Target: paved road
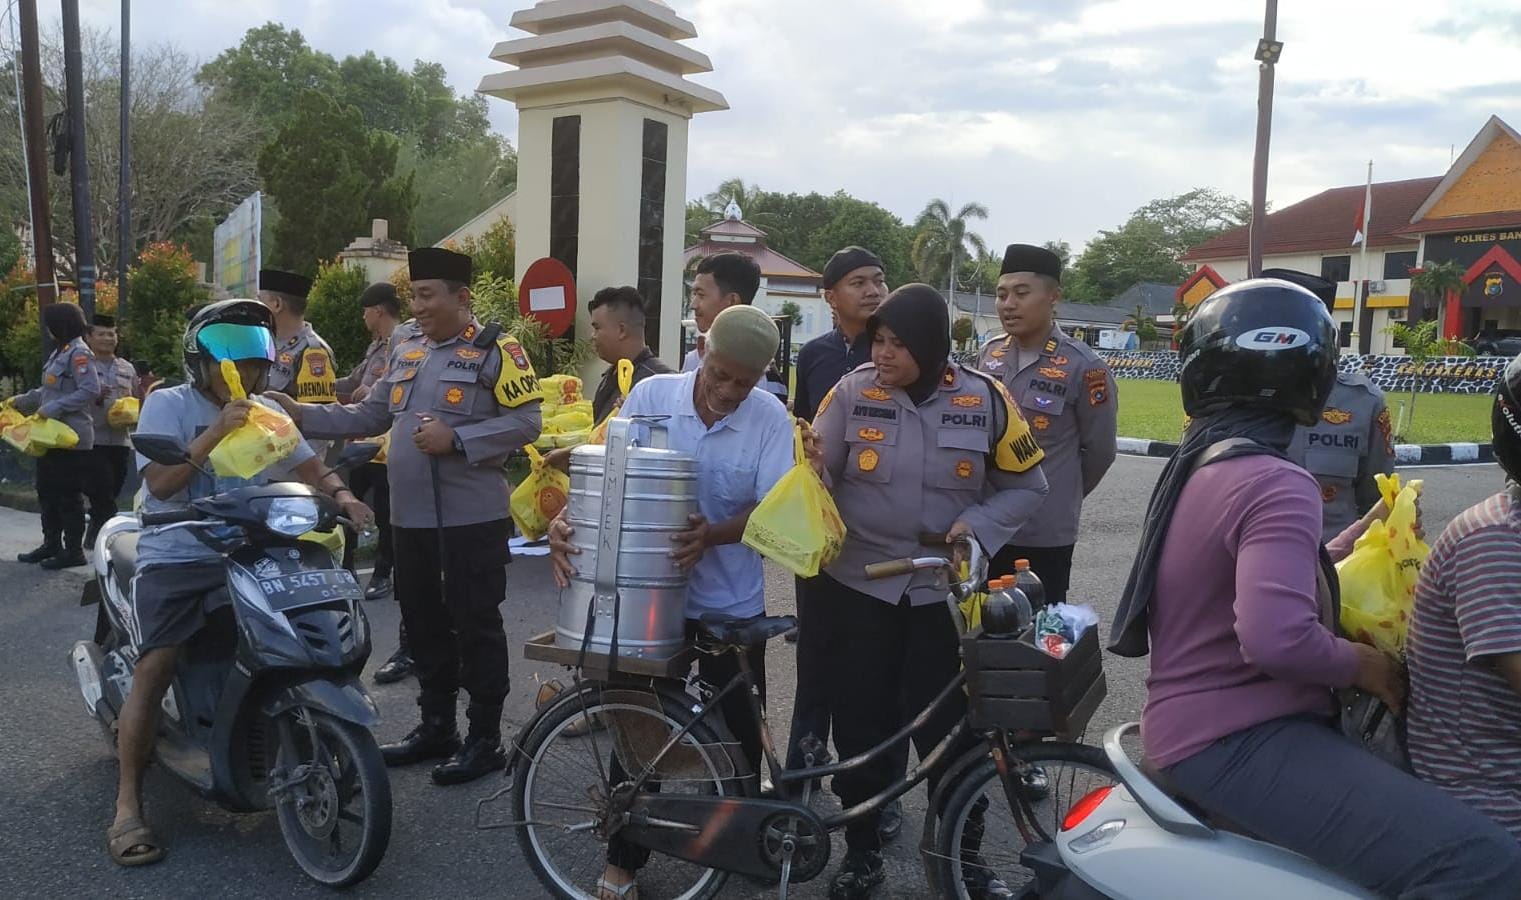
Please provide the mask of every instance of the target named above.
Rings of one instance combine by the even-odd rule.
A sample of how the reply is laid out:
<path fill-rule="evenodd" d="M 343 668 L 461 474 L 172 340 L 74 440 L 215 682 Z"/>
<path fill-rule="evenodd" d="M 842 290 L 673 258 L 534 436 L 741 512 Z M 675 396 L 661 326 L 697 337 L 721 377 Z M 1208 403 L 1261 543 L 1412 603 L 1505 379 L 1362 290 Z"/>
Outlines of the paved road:
<path fill-rule="evenodd" d="M 0 896 L 191 897 L 213 890 L 224 897 L 319 897 L 327 893 L 307 881 L 286 855 L 277 825 L 270 815 L 232 816 L 203 801 L 160 773 L 149 773 L 149 817 L 171 849 L 165 863 L 142 870 L 120 870 L 109 861 L 102 843 L 114 796 L 115 766 L 93 722 L 86 715 L 65 659 L 74 640 L 89 634 L 95 613 L 76 606 L 84 575 L 47 573 L 11 562 L 0 562 L 0 799 Z M 356 893 L 374 897 L 483 896 L 534 897 L 542 894 L 508 831 L 476 832 L 471 826 L 475 803 L 498 783 L 439 788 L 427 783 L 425 767 L 393 771 L 396 826 L 387 860 Z M 1073 599 L 1092 601 L 1108 622 L 1135 548 L 1138 523 L 1162 461 L 1124 456 L 1088 502 L 1073 584 Z M 552 623 L 556 604 L 543 559 L 524 559 L 511 566 L 505 617 L 514 646 Z M 1427 481 L 1426 524 L 1433 535 L 1457 513 L 1500 487 L 1496 466 L 1420 469 Z M 1138 716 L 1144 693 L 1145 662 L 1107 657 L 1110 693 L 1093 726 L 1093 733 Z M 923 874 L 915 852 L 923 792 L 910 796 L 910 819 L 889 857 L 890 878 L 883 897 L 922 897 Z M 384 717 L 378 735 L 391 740 L 415 723 L 412 682 L 374 689 Z M 787 722 L 794 678 L 793 645 L 777 641 L 770 649 L 774 722 Z M 515 660 L 514 689 L 506 711 L 507 727 L 514 730 L 530 713 L 534 677 L 562 674 L 549 668 Z M 36 517 L 0 509 L 0 559 L 10 560 L 35 540 Z M 378 643 L 372 667 L 393 650 L 397 613 L 393 602 L 368 604 Z M 791 577 L 771 572 L 772 611 L 791 611 Z M 734 879 L 726 896 L 764 896 L 759 887 Z M 822 898 L 827 888 L 822 878 L 793 895 Z"/>

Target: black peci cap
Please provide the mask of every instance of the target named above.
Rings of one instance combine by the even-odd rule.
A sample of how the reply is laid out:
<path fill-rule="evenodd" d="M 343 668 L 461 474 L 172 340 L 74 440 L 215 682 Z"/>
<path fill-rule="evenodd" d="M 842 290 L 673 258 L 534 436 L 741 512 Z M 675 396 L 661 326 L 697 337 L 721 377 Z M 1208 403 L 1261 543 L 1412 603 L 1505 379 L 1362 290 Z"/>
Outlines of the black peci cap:
<path fill-rule="evenodd" d="M 1062 267 L 1060 259 L 1056 254 L 1046 248 L 1025 244 L 1011 244 L 1006 249 L 1000 275 L 1021 272 L 1029 272 L 1050 277 L 1060 282 Z"/>
<path fill-rule="evenodd" d="M 439 247 L 425 247 L 410 251 L 408 255 L 409 275 L 411 281 L 440 280 L 457 282 L 468 285 L 472 280 L 472 259 L 467 255 Z"/>
<path fill-rule="evenodd" d="M 276 292 L 303 298 L 307 297 L 312 287 L 312 280 L 304 276 L 279 270 L 265 269 L 259 271 L 258 280 L 259 290 Z"/>

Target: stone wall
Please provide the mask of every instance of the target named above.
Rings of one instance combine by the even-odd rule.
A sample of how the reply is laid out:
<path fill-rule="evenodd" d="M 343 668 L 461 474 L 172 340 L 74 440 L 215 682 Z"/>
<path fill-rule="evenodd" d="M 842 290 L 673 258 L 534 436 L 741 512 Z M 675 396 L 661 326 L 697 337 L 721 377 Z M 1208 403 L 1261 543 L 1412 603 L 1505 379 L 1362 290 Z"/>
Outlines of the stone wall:
<path fill-rule="evenodd" d="M 1385 391 L 1410 391 L 1415 381 L 1420 380 L 1419 389 L 1424 392 L 1466 394 L 1486 394 L 1492 391 L 1494 383 L 1510 360 L 1500 357 L 1449 357 L 1434 359 L 1419 370 L 1407 357 L 1397 356 L 1342 354 L 1339 364 L 1346 371 L 1361 369 Z M 1099 351 L 1117 378 L 1176 381 L 1180 360 L 1175 352 L 1141 352 Z"/>

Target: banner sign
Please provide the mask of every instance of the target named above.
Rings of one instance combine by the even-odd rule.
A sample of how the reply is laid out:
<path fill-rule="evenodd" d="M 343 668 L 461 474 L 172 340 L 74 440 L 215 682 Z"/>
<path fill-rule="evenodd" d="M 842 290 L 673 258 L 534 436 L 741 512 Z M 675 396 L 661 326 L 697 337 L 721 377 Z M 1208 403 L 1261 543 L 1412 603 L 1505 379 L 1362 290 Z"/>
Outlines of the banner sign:
<path fill-rule="evenodd" d="M 235 298 L 254 298 L 257 291 L 257 276 L 261 267 L 260 236 L 262 224 L 260 192 L 255 192 L 236 207 L 214 230 L 214 281 Z"/>

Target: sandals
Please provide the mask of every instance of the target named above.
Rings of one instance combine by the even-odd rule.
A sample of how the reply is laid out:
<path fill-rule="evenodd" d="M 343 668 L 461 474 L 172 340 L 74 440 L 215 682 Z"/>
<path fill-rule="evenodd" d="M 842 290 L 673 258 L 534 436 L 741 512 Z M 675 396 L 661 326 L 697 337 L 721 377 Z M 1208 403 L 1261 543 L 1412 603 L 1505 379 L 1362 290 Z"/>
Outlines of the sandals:
<path fill-rule="evenodd" d="M 599 878 L 597 885 L 598 899 L 603 900 L 638 900 L 638 885 L 637 880 L 632 880 L 622 885 L 617 885 L 604 878 Z"/>
<path fill-rule="evenodd" d="M 142 866 L 158 862 L 164 858 L 165 851 L 161 843 L 152 830 L 139 818 L 133 817 L 109 828 L 107 832 L 107 849 L 113 861 L 124 867 Z"/>

